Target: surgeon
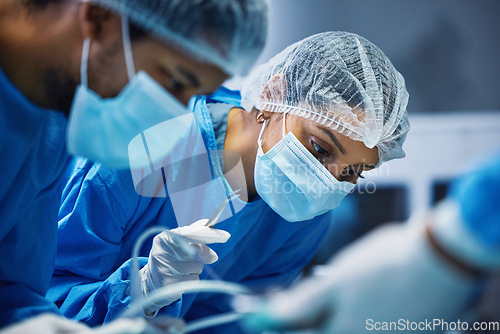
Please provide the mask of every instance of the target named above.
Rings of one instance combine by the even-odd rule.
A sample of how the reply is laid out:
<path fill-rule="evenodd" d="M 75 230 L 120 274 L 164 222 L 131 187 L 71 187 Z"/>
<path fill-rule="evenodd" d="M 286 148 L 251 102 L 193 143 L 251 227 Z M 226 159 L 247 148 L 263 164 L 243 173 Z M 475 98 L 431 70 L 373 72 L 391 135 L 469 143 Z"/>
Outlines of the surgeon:
<path fill-rule="evenodd" d="M 379 48 L 361 36 L 344 32 L 326 32 L 309 37 L 290 46 L 266 63 L 254 69 L 244 82 L 241 93 L 222 88 L 209 97 L 196 97 L 190 103 L 201 132 L 203 145 L 207 152 L 223 151 L 223 155 L 209 154 L 210 166 L 193 164 L 188 168 L 176 168 L 174 162 L 161 170 L 167 182 L 180 173 L 188 173 L 179 182 L 193 179 L 207 170 L 228 187 L 228 193 L 245 188 L 244 200 L 233 200 L 234 212 L 208 231 L 205 224 L 215 207 L 181 224 L 175 206 L 178 193 L 161 196 L 141 196 L 143 190 L 130 171 L 118 171 L 87 160 L 76 160 L 69 171 L 59 214 L 58 254 L 55 271 L 47 297 L 60 306 L 63 315 L 94 326 L 114 319 L 130 304 L 131 256 L 133 244 L 140 234 L 149 227 L 160 225 L 170 229 L 159 234 L 141 250 L 141 291 L 145 296 L 162 287 L 179 281 L 206 279 L 208 274 L 200 263 L 199 258 L 210 264 L 212 276 L 258 289 L 289 285 L 311 259 L 335 215 L 332 211 L 353 188 L 363 171 L 372 169 L 387 160 L 404 157 L 402 146 L 409 128 L 406 109 L 408 97 L 403 78 Z M 186 294 L 174 299 L 166 299 L 144 310 L 145 315 L 152 316 L 160 313 L 191 320 L 232 310 L 224 296 L 204 294 Z M 193 188 L 204 193 L 202 197 L 187 197 L 181 207 L 183 214 L 201 210 L 217 195 L 214 188 Z M 229 177 L 232 153 L 236 153 L 244 171 L 243 177 Z M 196 136 L 178 143 L 176 154 L 194 150 Z M 234 325 L 214 328 L 216 333 L 236 333 L 241 330 Z M 190 254 L 184 249 L 182 240 L 195 245 L 201 256 Z"/>
<path fill-rule="evenodd" d="M 247 325 L 255 330 L 283 330 L 316 329 L 318 333 L 345 334 L 382 332 L 387 333 L 415 332 L 422 333 L 440 333 L 452 330 L 449 324 L 456 325 L 459 320 L 464 321 L 466 311 L 470 311 L 489 278 L 500 270 L 500 152 L 497 152 L 460 176 L 453 184 L 447 198 L 427 213 L 415 214 L 407 224 L 388 225 L 379 228 L 335 256 L 322 275 L 305 280 L 292 289 L 267 296 L 267 301 L 258 306 L 257 311 L 248 316 Z M 470 329 L 473 323 L 465 323 Z M 391 327 L 390 322 L 398 325 Z"/>
<path fill-rule="evenodd" d="M 117 168 L 128 167 L 127 146 L 130 140 L 140 132 L 168 118 L 172 111 L 184 107 L 191 95 L 214 91 L 229 75 L 246 72 L 264 46 L 267 26 L 267 4 L 260 0 L 203 0 L 199 1 L 145 0 L 100 0 L 80 1 L 58 0 L 1 0 L 0 8 L 0 175 L 0 317 L 0 327 L 44 312 L 60 312 L 55 304 L 44 298 L 53 270 L 56 251 L 57 219 L 60 197 L 56 186 L 70 159 L 70 154 L 81 155 Z"/>

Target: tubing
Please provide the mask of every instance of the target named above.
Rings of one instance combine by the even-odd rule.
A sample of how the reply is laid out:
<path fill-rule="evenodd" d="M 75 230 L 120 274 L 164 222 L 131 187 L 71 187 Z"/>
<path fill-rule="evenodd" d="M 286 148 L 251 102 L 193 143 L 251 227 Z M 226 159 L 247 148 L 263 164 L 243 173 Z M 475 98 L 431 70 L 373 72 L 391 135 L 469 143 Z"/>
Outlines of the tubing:
<path fill-rule="evenodd" d="M 130 275 L 131 282 L 130 287 L 130 294 L 133 301 L 142 299 L 142 294 L 139 273 L 139 264 L 138 262 L 139 252 L 145 240 L 151 236 L 151 235 L 160 233 L 167 229 L 165 226 L 154 226 L 145 230 L 137 239 L 134 244 L 133 250 L 132 265 L 132 269 Z"/>
<path fill-rule="evenodd" d="M 242 313 L 230 312 L 228 313 L 222 314 L 203 318 L 198 320 L 193 321 L 186 325 L 184 332 L 186 334 L 203 329 L 220 325 L 231 322 L 237 321 L 241 319 L 246 315 Z"/>
<path fill-rule="evenodd" d="M 134 301 L 127 310 L 123 313 L 123 317 L 132 316 L 140 312 L 143 313 L 143 309 L 152 303 L 158 300 L 183 293 L 202 292 L 221 293 L 237 295 L 242 294 L 249 294 L 250 290 L 242 285 L 234 283 L 221 281 L 187 281 L 173 284 L 156 290 L 146 297 Z"/>

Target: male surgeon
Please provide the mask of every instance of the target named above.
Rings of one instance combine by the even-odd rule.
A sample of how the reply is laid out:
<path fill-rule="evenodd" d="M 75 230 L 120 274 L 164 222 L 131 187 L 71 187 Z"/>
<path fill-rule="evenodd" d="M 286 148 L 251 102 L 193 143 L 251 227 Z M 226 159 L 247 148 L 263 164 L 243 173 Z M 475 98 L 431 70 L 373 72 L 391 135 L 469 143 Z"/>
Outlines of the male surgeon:
<path fill-rule="evenodd" d="M 127 147 L 130 139 L 151 126 L 168 119 L 170 110 L 182 108 L 192 95 L 208 93 L 215 89 L 230 75 L 246 72 L 264 47 L 267 25 L 267 6 L 264 0 L 155 0 L 97 0 L 81 1 L 59 0 L 1 0 L 0 6 L 0 172 L 0 327 L 46 312 L 58 312 L 57 306 L 44 298 L 52 274 L 56 249 L 57 215 L 60 197 L 56 184 L 72 155 L 80 155 L 115 168 L 128 168 Z"/>

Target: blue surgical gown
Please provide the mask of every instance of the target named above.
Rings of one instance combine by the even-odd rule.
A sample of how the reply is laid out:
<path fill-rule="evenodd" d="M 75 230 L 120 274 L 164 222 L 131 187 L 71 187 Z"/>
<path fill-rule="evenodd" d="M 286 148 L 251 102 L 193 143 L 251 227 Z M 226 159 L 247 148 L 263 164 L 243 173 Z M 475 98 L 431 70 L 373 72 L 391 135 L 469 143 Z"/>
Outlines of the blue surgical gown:
<path fill-rule="evenodd" d="M 58 211 L 60 200 L 60 194 L 57 190 L 57 182 L 69 160 L 65 147 L 66 125 L 65 115 L 60 112 L 46 110 L 33 105 L 9 80 L 0 68 L 0 241 L 0 327 L 42 312 L 58 312 L 57 307 L 44 297 L 52 275 L 56 251 Z"/>
<path fill-rule="evenodd" d="M 140 196 L 135 192 L 130 171 L 111 170 L 85 160 L 75 160 L 67 176 L 68 182 L 64 191 L 59 216 L 58 252 L 55 273 L 47 296 L 61 307 L 61 311 L 65 316 L 94 325 L 109 321 L 117 317 L 130 301 L 127 291 L 129 283 L 131 250 L 137 237 L 148 227 L 158 225 L 174 228 L 178 227 L 170 198 L 152 198 Z M 289 285 L 312 258 L 332 219 L 331 212 L 307 221 L 295 223 L 287 222 L 278 215 L 262 199 L 256 198 L 235 215 L 219 223 L 216 228 L 228 231 L 232 237 L 224 244 L 212 244 L 220 259 L 210 267 L 226 281 L 239 282 L 257 290 L 267 287 Z M 225 134 L 227 115 L 232 105 L 239 105 L 240 93 L 222 89 L 207 98 L 199 97 L 194 100 L 194 113 L 201 130 L 207 150 L 221 148 Z M 232 310 L 223 295 L 199 294 L 185 294 L 176 302 L 164 308 L 164 313 L 189 320 Z M 235 324 L 213 329 L 217 333 L 234 333 L 238 331 Z M 141 255 L 147 257 L 151 246 L 151 240 L 142 248 Z M 226 113 L 215 112 L 219 103 L 227 105 Z M 220 164 L 213 163 L 212 169 L 221 169 Z M 148 258 L 142 258 L 141 265 L 145 264 Z"/>

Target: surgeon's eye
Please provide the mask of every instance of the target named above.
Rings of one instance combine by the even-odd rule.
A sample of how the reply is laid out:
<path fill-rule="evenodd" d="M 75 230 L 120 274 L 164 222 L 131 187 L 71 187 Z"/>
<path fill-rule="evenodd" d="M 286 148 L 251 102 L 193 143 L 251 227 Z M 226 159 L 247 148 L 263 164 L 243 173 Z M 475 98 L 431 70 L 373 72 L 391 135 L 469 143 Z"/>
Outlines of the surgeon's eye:
<path fill-rule="evenodd" d="M 315 151 L 320 155 L 327 158 L 330 157 L 330 153 L 322 147 L 317 143 L 316 142 L 311 140 L 311 143 Z"/>
<path fill-rule="evenodd" d="M 175 78 L 172 78 L 171 81 L 171 89 L 173 93 L 176 93 L 183 92 L 185 88 L 185 86 L 182 82 Z"/>

